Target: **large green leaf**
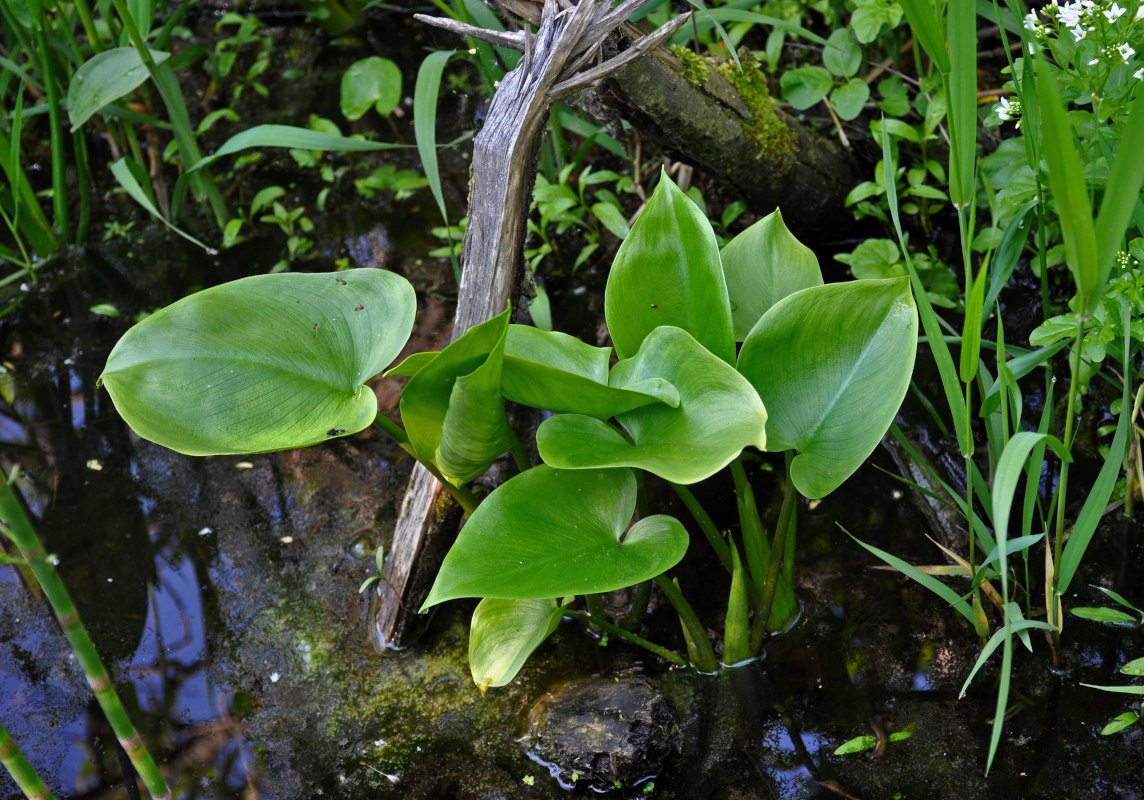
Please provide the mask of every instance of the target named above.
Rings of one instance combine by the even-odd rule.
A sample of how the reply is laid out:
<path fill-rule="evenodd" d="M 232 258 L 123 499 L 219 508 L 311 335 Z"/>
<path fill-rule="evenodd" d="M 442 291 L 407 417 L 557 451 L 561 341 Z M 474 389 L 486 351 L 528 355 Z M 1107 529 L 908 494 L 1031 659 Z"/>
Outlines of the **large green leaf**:
<path fill-rule="evenodd" d="M 608 371 L 611 349 L 591 346 L 563 333 L 543 331 L 530 326 L 510 325 L 506 344 L 502 391 L 505 398 L 527 406 L 557 412 L 574 412 L 605 419 L 640 406 L 661 402 L 673 407 L 679 404 L 678 390 L 663 378 L 654 378 L 642 384 L 626 388 L 608 386 Z"/>
<path fill-rule="evenodd" d="M 474 682 L 483 694 L 488 688 L 506 685 L 514 678 L 529 656 L 557 628 L 562 616 L 561 609 L 555 599 L 506 600 L 485 598 L 479 603 L 473 614 L 470 631 L 469 652 L 470 669 Z"/>
<path fill-rule="evenodd" d="M 134 46 L 108 49 L 95 55 L 79 67 L 68 86 L 67 101 L 72 132 L 77 131 L 95 112 L 135 90 L 151 76 Z M 157 64 L 169 58 L 169 53 L 152 50 L 150 54 Z"/>
<path fill-rule="evenodd" d="M 780 210 L 776 210 L 734 237 L 721 251 L 721 259 L 731 306 L 734 334 L 737 341 L 743 341 L 765 311 L 784 297 L 802 289 L 822 284 L 823 280 L 817 258 L 812 251 L 797 240 L 785 225 Z"/>
<path fill-rule="evenodd" d="M 542 464 L 509 480 L 484 500 L 463 528 L 444 561 L 424 607 L 461 597 L 482 597 L 500 599 L 539 599 L 616 590 L 650 578 L 677 564 L 687 548 L 687 532 L 676 519 L 661 515 L 646 517 L 629 528 L 636 502 L 636 482 L 631 470 L 557 470 Z"/>
<path fill-rule="evenodd" d="M 677 409 L 661 404 L 645 406 L 616 416 L 631 438 L 630 442 L 613 427 L 597 419 L 579 414 L 558 415 L 545 421 L 537 431 L 537 444 L 542 458 L 554 467 L 577 469 L 625 466 L 643 468 L 675 483 L 690 484 L 705 479 L 730 463 L 748 445 L 764 449 L 767 412 L 756 391 L 736 370 L 709 352 L 685 331 L 668 325 L 651 332 L 634 358 L 619 362 L 612 370 L 611 383 L 615 386 L 641 385 L 654 378 L 663 378 L 678 388 L 680 399 Z"/>
<path fill-rule="evenodd" d="M 717 356 L 730 363 L 734 363 L 735 349 L 730 306 L 716 239 L 707 218 L 664 173 L 657 188 L 616 255 L 605 289 L 605 315 L 616 351 L 621 359 L 633 357 L 647 336 L 658 327 L 666 325 L 682 328 Z"/>
<path fill-rule="evenodd" d="M 205 290 L 164 308 L 130 329 L 113 349 L 101 378 L 121 415 L 141 437 L 190 455 L 263 452 L 310 445 L 332 436 L 360 431 L 373 421 L 377 412 L 376 398 L 363 383 L 381 371 L 399 352 L 411 332 L 417 301 L 411 285 L 397 274 L 375 269 L 357 269 L 327 274 L 278 274 L 249 277 Z"/>
<path fill-rule="evenodd" d="M 907 277 L 880 280 L 856 281 L 810 288 L 791 295 L 773 306 L 759 321 L 742 346 L 738 369 L 757 389 L 768 410 L 768 445 L 771 450 L 797 449 L 798 453 L 791 465 L 791 477 L 801 494 L 814 499 L 830 493 L 857 469 L 878 444 L 900 406 L 911 377 L 916 350 L 918 317 Z"/>
<path fill-rule="evenodd" d="M 511 311 L 507 310 L 495 318 L 475 326 L 418 370 L 402 392 L 400 410 L 411 443 L 420 459 L 433 462 L 446 478 L 457 483 L 464 483 L 482 474 L 496 457 L 511 447 L 511 435 L 500 392 L 505 340 Z"/>

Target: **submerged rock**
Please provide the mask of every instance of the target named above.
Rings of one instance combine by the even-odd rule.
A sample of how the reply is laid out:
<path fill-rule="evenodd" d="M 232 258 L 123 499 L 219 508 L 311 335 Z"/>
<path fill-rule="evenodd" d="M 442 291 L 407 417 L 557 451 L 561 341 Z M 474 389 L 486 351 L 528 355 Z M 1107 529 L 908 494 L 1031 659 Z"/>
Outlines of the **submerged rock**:
<path fill-rule="evenodd" d="M 640 783 L 658 774 L 680 750 L 681 738 L 676 712 L 665 696 L 643 678 L 613 679 L 599 678 L 562 685 L 539 700 L 531 709 L 528 741 L 531 756 L 545 764 L 562 785 L 589 785 L 597 791 Z"/>

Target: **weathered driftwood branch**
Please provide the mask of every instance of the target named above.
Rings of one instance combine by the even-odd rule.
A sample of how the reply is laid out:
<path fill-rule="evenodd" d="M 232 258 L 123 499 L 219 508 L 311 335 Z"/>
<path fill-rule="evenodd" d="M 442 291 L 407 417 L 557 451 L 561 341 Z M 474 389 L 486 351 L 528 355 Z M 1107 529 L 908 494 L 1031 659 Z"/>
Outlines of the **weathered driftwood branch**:
<path fill-rule="evenodd" d="M 452 336 L 455 340 L 469 328 L 502 312 L 510 301 L 522 298 L 527 288 L 522 252 L 537 150 L 549 107 L 556 97 L 603 79 L 611 69 L 622 67 L 670 34 L 670 30 L 647 44 L 634 45 L 635 54 L 622 53 L 590 71 L 579 73 L 614 28 L 648 0 L 628 0 L 614 8 L 609 0 L 583 0 L 577 6 L 560 10 L 553 0 L 546 0 L 537 33 L 502 34 L 495 43 L 522 48 L 525 57 L 501 82 L 491 104 L 484 126 L 475 138 L 470 185 L 469 222 L 464 241 L 463 273 Z M 430 556 L 450 534 L 460 517 L 439 483 L 422 467 L 416 464 L 403 502 L 384 574 L 389 586 L 382 584 L 370 605 L 373 641 L 383 647 L 399 643 L 428 590 L 431 574 L 418 578 L 418 562 L 435 562 L 428 572 L 432 572 L 439 560 Z M 447 22 L 443 26 L 475 37 L 479 31 Z"/>

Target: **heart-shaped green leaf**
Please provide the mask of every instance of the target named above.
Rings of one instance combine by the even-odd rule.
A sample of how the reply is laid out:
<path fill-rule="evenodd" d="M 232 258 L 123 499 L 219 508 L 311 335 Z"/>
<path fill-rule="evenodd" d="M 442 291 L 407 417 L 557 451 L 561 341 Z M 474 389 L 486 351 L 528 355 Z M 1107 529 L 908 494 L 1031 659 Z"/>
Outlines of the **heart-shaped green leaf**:
<path fill-rule="evenodd" d="M 767 412 L 757 392 L 734 368 L 713 355 L 686 332 L 678 328 L 665 326 L 648 335 L 635 358 L 619 362 L 612 370 L 611 383 L 616 386 L 639 384 L 657 376 L 677 387 L 681 399 L 676 409 L 660 404 L 645 406 L 616 416 L 630 436 L 630 442 L 611 426 L 594 418 L 577 414 L 558 415 L 545 421 L 537 431 L 537 445 L 544 461 L 558 468 L 582 469 L 623 466 L 643 468 L 675 483 L 690 484 L 705 479 L 727 465 L 748 445 L 764 449 Z"/>
<path fill-rule="evenodd" d="M 351 65 L 343 75 L 341 85 L 341 108 L 344 116 L 351 121 L 360 119 L 371 107 L 375 107 L 379 114 L 386 115 L 392 113 L 401 99 L 402 87 L 402 72 L 396 63 L 386 58 L 373 56 L 358 61 Z"/>
<path fill-rule="evenodd" d="M 732 330 L 730 305 L 716 240 L 708 219 L 663 172 L 659 185 L 618 251 L 610 272 L 605 291 L 605 316 L 616 351 L 621 359 L 633 357 L 647 336 L 658 327 L 667 325 L 682 328 L 717 356 L 729 363 L 735 362 L 735 342 Z"/>
<path fill-rule="evenodd" d="M 793 292 L 823 283 L 818 261 L 813 252 L 794 237 L 785 225 L 780 210 L 776 210 L 734 237 L 721 251 L 721 259 L 731 304 L 734 334 L 737 341 L 743 341 L 762 315 L 774 304 Z"/>
<path fill-rule="evenodd" d="M 204 290 L 162 309 L 129 330 L 113 349 L 101 378 L 121 415 L 141 437 L 190 455 L 254 453 L 306 446 L 334 436 L 360 431 L 374 421 L 377 411 L 376 397 L 363 383 L 381 371 L 400 351 L 411 332 L 417 301 L 409 282 L 393 273 L 375 269 L 357 269 L 327 274 L 284 273 L 249 277 Z"/>
<path fill-rule="evenodd" d="M 497 457 L 511 447 L 511 435 L 500 392 L 505 340 L 511 311 L 507 310 L 495 318 L 475 326 L 418 369 L 402 392 L 400 410 L 410 442 L 420 459 L 433 462 L 446 478 L 457 483 L 464 483 L 482 474 Z"/>
<path fill-rule="evenodd" d="M 688 542 L 686 531 L 676 519 L 660 515 L 645 518 L 628 528 L 636 504 L 636 482 L 631 470 L 557 470 L 542 464 L 507 481 L 484 500 L 462 529 L 442 565 L 424 608 L 459 597 L 481 597 L 503 599 L 539 599 L 616 590 L 646 580 L 675 565 L 683 556 Z"/>
<path fill-rule="evenodd" d="M 474 682 L 483 694 L 488 688 L 506 685 L 515 677 L 529 656 L 557 628 L 562 616 L 561 609 L 555 599 L 502 600 L 485 598 L 479 603 L 473 614 L 470 631 L 469 652 L 470 669 Z"/>
<path fill-rule="evenodd" d="M 660 401 L 674 407 L 680 402 L 675 386 L 658 377 L 638 386 L 619 388 L 608 386 L 608 371 L 611 349 L 591 346 L 563 333 L 546 332 L 530 326 L 510 325 L 506 344 L 502 389 L 505 398 L 521 404 L 554 412 L 573 412 L 606 419 L 628 410 Z"/>
<path fill-rule="evenodd" d="M 792 294 L 772 307 L 760 320 L 744 342 L 739 359 L 739 371 L 754 385 L 769 410 L 768 445 L 771 450 L 797 449 L 798 453 L 791 465 L 792 480 L 804 497 L 821 498 L 835 489 L 859 467 L 880 441 L 902 402 L 911 377 L 916 350 L 918 317 L 907 277 L 880 280 L 866 280 L 812 287 Z"/>

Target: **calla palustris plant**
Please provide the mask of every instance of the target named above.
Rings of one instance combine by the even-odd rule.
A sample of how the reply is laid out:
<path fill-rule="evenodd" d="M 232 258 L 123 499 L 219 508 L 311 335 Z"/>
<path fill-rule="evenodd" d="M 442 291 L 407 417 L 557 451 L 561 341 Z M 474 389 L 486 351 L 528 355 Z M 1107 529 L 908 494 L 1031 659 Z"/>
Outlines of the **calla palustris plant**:
<path fill-rule="evenodd" d="M 719 249 L 709 222 L 665 175 L 614 260 L 605 293 L 605 313 L 617 356 L 571 337 L 510 324 L 508 311 L 473 328 L 439 353 L 414 354 L 388 372 L 411 377 L 399 405 L 405 432 L 386 425 L 409 451 L 458 487 L 477 477 L 511 447 L 523 471 L 486 497 L 471 515 L 444 562 L 425 606 L 463 597 L 481 598 L 471 627 L 470 660 L 474 681 L 483 689 L 507 683 L 556 626 L 573 599 L 656 579 L 679 610 L 691 654 L 707 665 L 715 661 L 703 627 L 665 572 L 678 563 L 689 545 L 685 528 L 671 516 L 636 514 L 637 487 L 645 471 L 671 482 L 680 492 L 732 464 L 749 448 L 792 451 L 787 490 L 818 498 L 832 491 L 862 464 L 893 419 L 911 377 L 918 319 L 906 279 L 823 285 L 816 258 L 786 228 L 776 211 Z M 103 379 L 125 419 L 145 438 L 190 454 L 257 452 L 301 446 L 363 429 L 376 416 L 376 403 L 365 384 L 397 355 L 410 333 L 415 302 L 406 280 L 379 270 L 353 270 L 326 275 L 273 275 L 245 279 L 192 295 L 131 329 L 112 353 Z M 770 559 L 783 559 L 782 537 L 767 542 L 758 519 L 741 521 L 742 549 L 712 539 L 735 579 L 726 625 L 734 660 L 756 655 L 763 638 L 747 634 L 751 616 L 758 618 Z M 505 399 L 555 413 L 537 431 L 537 446 L 544 464 L 530 468 L 505 415 Z"/>

